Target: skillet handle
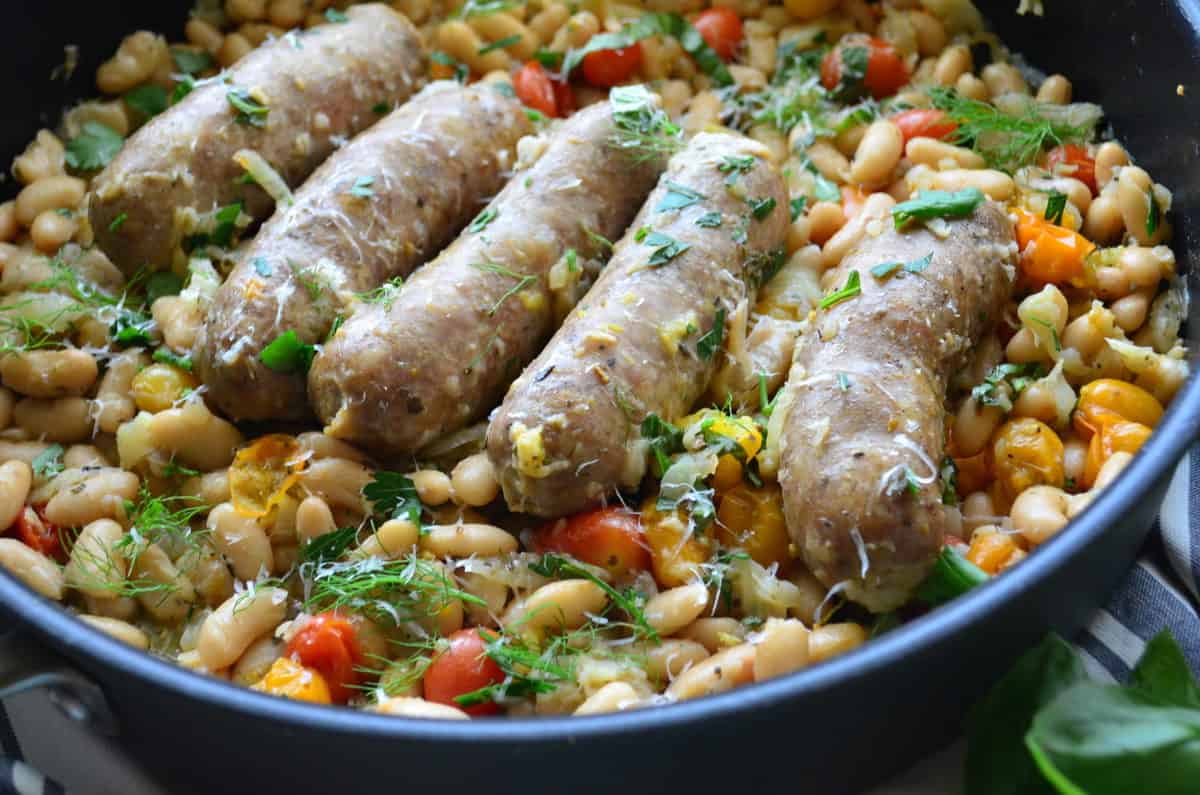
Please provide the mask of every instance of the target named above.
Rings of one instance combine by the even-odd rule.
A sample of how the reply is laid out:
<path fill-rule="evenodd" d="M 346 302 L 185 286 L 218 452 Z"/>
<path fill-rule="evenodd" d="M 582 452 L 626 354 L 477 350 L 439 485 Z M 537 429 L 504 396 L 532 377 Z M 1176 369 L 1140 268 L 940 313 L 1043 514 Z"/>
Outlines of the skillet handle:
<path fill-rule="evenodd" d="M 60 713 L 87 733 L 94 753 L 106 758 L 105 766 L 121 783 L 120 791 L 129 795 L 146 795 L 163 792 L 114 741 L 119 732 L 118 723 L 100 687 L 66 660 L 18 630 L 0 634 L 0 699 L 32 691 L 44 690 L 49 701 Z"/>

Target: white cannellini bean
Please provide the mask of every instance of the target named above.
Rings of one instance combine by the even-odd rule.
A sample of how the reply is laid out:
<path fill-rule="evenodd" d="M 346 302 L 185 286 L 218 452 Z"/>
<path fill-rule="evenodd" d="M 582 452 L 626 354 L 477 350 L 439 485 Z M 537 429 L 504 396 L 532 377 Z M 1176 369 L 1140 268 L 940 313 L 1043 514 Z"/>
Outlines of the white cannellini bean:
<path fill-rule="evenodd" d="M 490 460 L 485 453 L 477 453 L 462 460 L 454 468 L 451 474 L 454 498 L 463 504 L 474 507 L 481 507 L 493 501 L 499 495 L 499 482 Z"/>
<path fill-rule="evenodd" d="M 849 173 L 851 182 L 859 185 L 878 186 L 886 184 L 890 179 L 904 152 L 904 136 L 896 124 L 885 119 L 871 123 L 857 148 L 850 166 Z"/>
<path fill-rule="evenodd" d="M 665 695 L 671 700 L 684 700 L 719 693 L 754 680 L 755 647 L 749 643 L 743 643 L 715 654 L 681 673 L 666 690 Z"/>
<path fill-rule="evenodd" d="M 271 572 L 273 559 L 270 541 L 265 531 L 254 518 L 243 516 L 229 503 L 224 503 L 212 509 L 207 520 L 207 525 L 216 548 L 230 563 L 237 578 L 244 581 L 251 581 L 257 578 L 262 571 Z"/>
<path fill-rule="evenodd" d="M 148 432 L 154 448 L 173 457 L 181 464 L 205 472 L 226 467 L 232 462 L 236 449 L 245 441 L 240 431 L 232 424 L 212 414 L 202 400 L 190 400 L 184 407 L 165 410 L 151 416 L 148 421 Z"/>
<path fill-rule="evenodd" d="M 126 561 L 116 546 L 124 535 L 124 530 L 118 523 L 110 519 L 98 519 L 84 526 L 74 545 L 64 571 L 67 584 L 87 595 L 100 599 L 115 598 L 124 582 Z"/>
<path fill-rule="evenodd" d="M 32 470 L 29 464 L 18 460 L 12 460 L 0 465 L 0 532 L 6 531 L 14 522 L 22 510 L 32 484 Z"/>
<path fill-rule="evenodd" d="M 137 599 L 144 609 L 159 622 L 172 625 L 186 618 L 195 600 L 195 590 L 191 581 L 181 573 L 163 550 L 156 544 L 151 544 L 139 550 L 132 558 L 132 575 L 140 583 L 154 583 L 163 589 L 138 594 Z"/>
<path fill-rule="evenodd" d="M 570 630 L 583 626 L 589 614 L 599 614 L 607 604 L 607 596 L 601 588 L 591 581 L 580 579 L 551 582 L 539 588 L 528 597 L 511 606 L 503 618 L 503 624 L 520 632 L 538 633 L 560 629 Z"/>
<path fill-rule="evenodd" d="M 453 706 L 427 701 L 423 699 L 414 697 L 391 697 L 373 707 L 372 711 L 383 714 L 407 717 L 460 720 L 468 720 L 470 716 L 463 711 Z"/>
<path fill-rule="evenodd" d="M 393 519 L 384 523 L 358 546 L 354 553 L 358 557 L 377 557 L 387 559 L 395 559 L 412 552 L 418 543 L 419 529 L 411 522 L 401 519 Z"/>
<path fill-rule="evenodd" d="M 643 609 L 646 620 L 660 636 L 669 636 L 695 621 L 704 611 L 710 599 L 707 587 L 702 583 L 693 583 L 664 591 L 649 599 Z"/>
<path fill-rule="evenodd" d="M 669 682 L 681 673 L 709 657 L 711 653 L 702 645 L 694 641 L 682 639 L 665 639 L 659 644 L 651 646 L 645 650 L 647 674 L 655 681 L 662 683 Z"/>
<path fill-rule="evenodd" d="M 336 522 L 328 505 L 324 500 L 316 496 L 309 496 L 302 501 L 297 508 L 295 520 L 296 535 L 299 543 L 306 543 L 320 536 L 330 533 L 337 529 Z"/>
<path fill-rule="evenodd" d="M 210 671 L 217 671 L 234 663 L 256 639 L 274 630 L 285 619 L 287 603 L 287 592 L 277 587 L 259 587 L 250 592 L 235 594 L 228 599 L 207 618 L 201 628 L 195 650 L 203 667 Z"/>
<path fill-rule="evenodd" d="M 754 667 L 754 676 L 756 681 L 761 681 L 799 669 L 807 665 L 809 657 L 809 631 L 802 622 L 796 619 L 785 619 L 769 618 L 753 640 L 756 648 Z"/>
<path fill-rule="evenodd" d="M 589 697 L 574 711 L 573 715 L 591 715 L 608 713 L 626 710 L 636 706 L 640 700 L 638 693 L 630 684 L 622 681 L 614 681 L 603 686 Z"/>
<path fill-rule="evenodd" d="M 697 642 L 704 646 L 711 654 L 737 644 L 746 638 L 747 632 L 745 625 L 735 619 L 727 617 L 698 618 L 678 633 L 679 637 Z"/>
<path fill-rule="evenodd" d="M 63 571 L 58 565 L 44 555 L 16 539 L 10 538 L 0 538 L 0 565 L 32 589 L 43 596 L 57 601 L 62 599 L 65 584 Z"/>
<path fill-rule="evenodd" d="M 146 650 L 149 646 L 149 639 L 143 631 L 129 622 L 109 617 L 94 615 L 82 614 L 77 617 L 89 625 L 122 642 L 141 650 Z"/>
<path fill-rule="evenodd" d="M 49 521 L 61 527 L 78 527 L 102 518 L 124 518 L 124 502 L 134 500 L 138 491 L 139 479 L 134 473 L 113 468 L 105 468 L 90 473 L 83 481 L 68 489 L 60 491 L 48 501 L 44 513 Z"/>
<path fill-rule="evenodd" d="M 492 557 L 516 552 L 520 544 L 515 537 L 501 528 L 484 524 L 458 524 L 429 527 L 426 535 L 420 537 L 420 548 L 439 557 Z"/>

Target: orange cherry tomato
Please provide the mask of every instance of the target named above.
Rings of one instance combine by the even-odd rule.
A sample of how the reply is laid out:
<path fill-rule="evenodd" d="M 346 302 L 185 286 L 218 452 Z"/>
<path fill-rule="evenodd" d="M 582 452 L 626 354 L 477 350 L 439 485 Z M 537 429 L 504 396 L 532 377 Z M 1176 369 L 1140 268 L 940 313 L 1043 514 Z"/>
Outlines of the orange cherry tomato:
<path fill-rule="evenodd" d="M 423 683 L 424 698 L 428 701 L 457 707 L 474 716 L 496 714 L 500 708 L 498 704 L 491 702 L 469 706 L 461 706 L 455 698 L 501 682 L 506 678 L 503 670 L 486 652 L 486 644 L 478 629 L 462 629 L 450 634 L 448 646 L 433 659 L 424 674 Z"/>
<path fill-rule="evenodd" d="M 539 551 L 553 551 L 566 553 L 584 562 L 604 568 L 618 576 L 634 570 L 648 570 L 651 565 L 651 557 L 638 514 L 620 507 L 607 507 L 585 512 L 547 524 L 537 531 L 533 546 Z"/>
<path fill-rule="evenodd" d="M 1047 169 L 1059 175 L 1075 178 L 1087 185 L 1094 196 L 1098 190 L 1095 173 L 1095 160 L 1088 153 L 1085 147 L 1071 144 L 1056 147 L 1049 152 L 1046 158 Z"/>
<path fill-rule="evenodd" d="M 360 656 L 355 630 L 350 621 L 334 612 L 326 612 L 313 617 L 293 636 L 285 651 L 285 655 L 306 667 L 316 670 L 326 680 L 333 703 L 346 703 L 354 691 L 352 687 L 358 683 L 360 678 L 356 669 Z"/>
<path fill-rule="evenodd" d="M 44 519 L 40 513 L 31 506 L 25 506 L 18 515 L 14 524 L 19 540 L 29 547 L 54 560 L 65 562 L 67 557 L 61 543 L 58 528 Z"/>
<path fill-rule="evenodd" d="M 864 93 L 870 93 L 875 99 L 882 99 L 894 94 L 910 80 L 909 68 L 896 48 L 888 42 L 861 34 L 852 34 L 844 37 L 837 46 L 826 55 L 821 64 L 821 82 L 828 91 L 840 91 L 844 100 L 856 99 Z M 865 73 L 858 80 L 848 73 L 847 62 L 850 58 L 861 59 L 861 52 L 851 55 L 851 51 L 863 50 L 867 50 L 866 55 Z M 861 68 L 861 63 L 852 65 Z"/>
<path fill-rule="evenodd" d="M 1079 284 L 1084 277 L 1085 259 L 1097 247 L 1081 235 L 1072 230 L 1052 223 L 1021 208 L 1011 208 L 1017 219 L 1016 232 L 1018 245 L 1021 251 L 1020 268 L 1022 277 L 1031 285 L 1039 288 L 1047 284 Z"/>
<path fill-rule="evenodd" d="M 958 126 L 944 111 L 936 109 L 911 109 L 895 115 L 890 119 L 901 131 L 906 142 L 917 137 L 925 137 L 943 140 L 957 130 Z"/>
<path fill-rule="evenodd" d="M 642 51 L 639 43 L 635 42 L 630 46 L 625 48 L 602 50 L 590 53 L 584 57 L 581 66 L 584 78 L 592 85 L 602 87 L 611 87 L 626 82 L 636 71 L 642 62 Z"/>
<path fill-rule="evenodd" d="M 709 46 L 725 61 L 732 60 L 744 36 L 743 24 L 736 12 L 727 7 L 715 7 L 704 11 L 694 21 L 693 26 Z"/>
<path fill-rule="evenodd" d="M 516 95 L 525 105 L 550 117 L 558 117 L 559 113 L 553 83 L 540 62 L 530 60 L 513 75 L 513 85 Z"/>

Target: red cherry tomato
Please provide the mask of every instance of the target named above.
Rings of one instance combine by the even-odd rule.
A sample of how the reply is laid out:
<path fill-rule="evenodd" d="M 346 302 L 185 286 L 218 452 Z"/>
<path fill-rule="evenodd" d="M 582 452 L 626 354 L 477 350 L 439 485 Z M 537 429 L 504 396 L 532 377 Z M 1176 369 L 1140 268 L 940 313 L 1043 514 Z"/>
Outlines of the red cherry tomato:
<path fill-rule="evenodd" d="M 895 47 L 886 41 L 861 34 L 852 34 L 843 38 L 836 47 L 825 56 L 821 66 L 821 82 L 828 91 L 840 91 L 845 99 L 856 99 L 864 93 L 870 93 L 875 99 L 882 99 L 894 94 L 910 80 L 910 73 L 908 67 Z M 864 48 L 866 52 L 865 74 L 861 78 L 861 82 L 852 79 L 852 75 L 846 73 L 846 60 L 852 57 L 859 59 Z M 854 55 L 849 54 L 851 50 L 856 51 Z"/>
<path fill-rule="evenodd" d="M 703 11 L 692 24 L 708 45 L 725 61 L 732 60 L 744 35 L 742 22 L 736 12 L 726 7 L 716 7 Z"/>
<path fill-rule="evenodd" d="M 608 507 L 585 512 L 547 524 L 538 530 L 533 543 L 538 552 L 553 551 L 566 553 L 584 562 L 602 567 L 619 576 L 634 570 L 648 570 L 651 565 L 651 558 L 638 515 L 621 507 Z"/>
<path fill-rule="evenodd" d="M 18 537 L 24 544 L 50 558 L 64 563 L 67 557 L 61 543 L 58 528 L 47 521 L 32 506 L 25 506 L 18 515 L 14 524 Z"/>
<path fill-rule="evenodd" d="M 435 657 L 426 670 L 423 680 L 423 692 L 425 700 L 457 707 L 472 715 L 490 715 L 499 711 L 499 705 L 491 701 L 471 706 L 461 706 L 455 698 L 501 682 L 506 678 L 503 670 L 486 652 L 486 643 L 477 629 L 462 629 L 450 634 L 448 646 Z"/>
<path fill-rule="evenodd" d="M 333 612 L 326 612 L 313 617 L 292 638 L 285 651 L 285 655 L 306 667 L 318 670 L 328 685 L 332 700 L 336 703 L 345 703 L 353 693 L 353 686 L 359 682 L 359 675 L 355 668 L 360 659 L 355 629 L 347 619 Z"/>
<path fill-rule="evenodd" d="M 610 87 L 625 83 L 636 71 L 642 62 L 642 51 L 639 42 L 634 42 L 630 47 L 617 49 L 603 50 L 590 53 L 584 57 L 581 68 L 585 79 L 592 85 L 602 87 Z"/>
<path fill-rule="evenodd" d="M 1070 144 L 1066 144 L 1052 149 L 1048 154 L 1046 160 L 1047 169 L 1059 175 L 1077 179 L 1086 184 L 1094 195 L 1098 189 L 1095 173 L 1095 161 L 1088 153 L 1086 147 Z"/>
<path fill-rule="evenodd" d="M 513 85 L 517 97 L 527 106 L 548 116 L 557 117 L 559 113 L 553 83 L 542 65 L 536 61 L 529 61 L 514 74 Z"/>
<path fill-rule="evenodd" d="M 917 137 L 925 137 L 943 140 L 953 133 L 958 127 L 957 123 L 950 119 L 944 111 L 936 109 L 911 109 L 891 117 L 891 121 L 899 128 L 904 136 L 905 142 Z"/>
<path fill-rule="evenodd" d="M 566 117 L 572 114 L 577 109 L 573 90 L 569 83 L 561 81 L 552 81 L 554 97 L 555 97 L 556 111 L 560 117 Z"/>

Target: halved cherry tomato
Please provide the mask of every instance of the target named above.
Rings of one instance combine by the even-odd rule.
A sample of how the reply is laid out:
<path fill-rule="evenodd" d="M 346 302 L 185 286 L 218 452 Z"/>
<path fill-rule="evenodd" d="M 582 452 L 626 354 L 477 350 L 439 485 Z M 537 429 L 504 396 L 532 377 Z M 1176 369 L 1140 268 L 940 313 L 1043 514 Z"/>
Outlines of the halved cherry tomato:
<path fill-rule="evenodd" d="M 641 44 L 635 41 L 630 47 L 596 51 L 585 56 L 581 66 L 584 77 L 592 85 L 602 87 L 610 87 L 618 85 L 628 80 L 638 68 L 642 60 Z"/>
<path fill-rule="evenodd" d="M 20 540 L 29 547 L 52 559 L 62 562 L 66 561 L 66 555 L 61 543 L 58 528 L 47 521 L 32 506 L 25 506 L 18 515 L 14 525 Z"/>
<path fill-rule="evenodd" d="M 1080 283 L 1084 276 L 1085 259 L 1097 247 L 1081 235 L 1067 228 L 1059 226 L 1020 208 L 1013 208 L 1012 212 L 1017 216 L 1016 235 L 1021 252 L 1020 269 L 1022 277 L 1032 285 L 1039 288 L 1047 284 Z"/>
<path fill-rule="evenodd" d="M 513 87 L 518 98 L 527 106 L 548 116 L 557 117 L 559 113 L 553 83 L 540 62 L 530 60 L 513 75 Z"/>
<path fill-rule="evenodd" d="M 732 60 L 744 36 L 743 24 L 736 12 L 727 7 L 715 7 L 704 11 L 696 19 L 693 26 L 709 46 L 725 61 Z"/>
<path fill-rule="evenodd" d="M 1049 152 L 1046 159 L 1046 165 L 1048 170 L 1061 176 L 1071 177 L 1085 183 L 1095 196 L 1098 190 L 1095 173 L 1095 161 L 1088 153 L 1086 147 L 1070 144 L 1056 147 Z"/>
<path fill-rule="evenodd" d="M 577 108 L 573 89 L 569 83 L 562 81 L 552 81 L 556 107 L 556 111 L 559 116 L 564 118 L 574 113 Z"/>
<path fill-rule="evenodd" d="M 285 651 L 285 656 L 319 672 L 325 680 L 334 703 L 345 703 L 353 693 L 353 686 L 359 682 L 360 677 L 355 669 L 359 662 L 360 656 L 355 630 L 350 621 L 334 612 L 326 612 L 313 617 L 292 638 Z"/>
<path fill-rule="evenodd" d="M 840 99 L 849 100 L 856 99 L 868 91 L 875 99 L 882 99 L 894 94 L 910 80 L 909 69 L 897 49 L 888 42 L 861 34 L 852 34 L 844 37 L 837 46 L 826 55 L 821 66 L 821 82 L 828 91 L 840 90 Z M 866 50 L 865 73 L 860 78 L 848 73 L 846 62 L 850 57 L 860 61 L 856 66 L 861 67 L 862 53 L 854 51 Z"/>
<path fill-rule="evenodd" d="M 904 136 L 905 142 L 917 137 L 926 137 L 940 140 L 944 139 L 957 130 L 958 126 L 944 111 L 936 109 L 924 109 L 918 108 L 905 111 L 891 117 L 891 121 L 899 128 Z"/>
<path fill-rule="evenodd" d="M 585 512 L 547 524 L 538 530 L 534 539 L 534 548 L 539 551 L 554 551 L 566 553 L 584 562 L 604 568 L 618 576 L 633 570 L 648 570 L 651 565 L 650 552 L 637 514 L 620 507 L 607 507 Z"/>
<path fill-rule="evenodd" d="M 478 629 L 462 629 L 450 634 L 448 646 L 434 657 L 423 676 L 423 692 L 425 700 L 457 707 L 472 715 L 490 715 L 499 711 L 499 705 L 491 701 L 470 706 L 461 706 L 455 698 L 504 681 L 505 675 L 503 670 L 486 652 L 486 644 Z"/>

